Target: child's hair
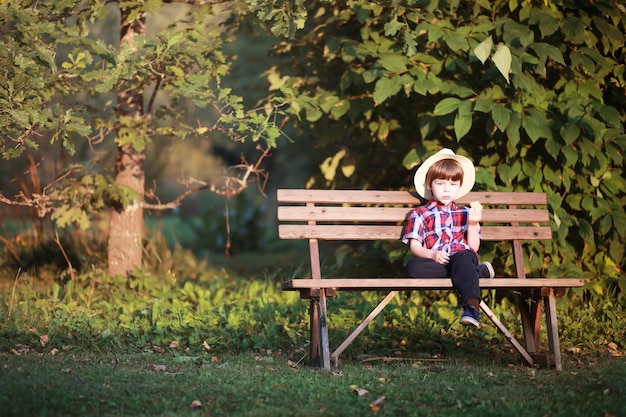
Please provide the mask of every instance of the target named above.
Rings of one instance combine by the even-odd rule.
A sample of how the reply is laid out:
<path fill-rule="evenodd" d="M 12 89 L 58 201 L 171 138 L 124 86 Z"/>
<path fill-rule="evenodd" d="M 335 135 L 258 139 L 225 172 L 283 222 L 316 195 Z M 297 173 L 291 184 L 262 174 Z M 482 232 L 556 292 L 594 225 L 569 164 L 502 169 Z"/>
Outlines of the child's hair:
<path fill-rule="evenodd" d="M 435 162 L 429 169 L 426 176 L 426 183 L 429 188 L 433 181 L 439 179 L 457 181 L 462 185 L 464 176 L 464 172 L 460 164 L 456 160 L 450 159 L 442 159 L 442 160 Z"/>

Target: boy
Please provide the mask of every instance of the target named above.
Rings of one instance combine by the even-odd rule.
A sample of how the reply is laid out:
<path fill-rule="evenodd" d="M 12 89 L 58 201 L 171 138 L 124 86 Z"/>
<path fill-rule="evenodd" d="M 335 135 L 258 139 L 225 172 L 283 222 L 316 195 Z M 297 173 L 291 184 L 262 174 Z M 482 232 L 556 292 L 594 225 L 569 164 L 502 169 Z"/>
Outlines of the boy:
<path fill-rule="evenodd" d="M 479 326 L 479 310 L 480 298 L 479 277 L 493 278 L 495 274 L 492 266 L 487 262 L 478 265 L 477 251 L 480 245 L 479 223 L 481 219 L 481 206 L 479 202 L 472 202 L 471 207 L 457 206 L 454 201 L 465 195 L 472 189 L 475 179 L 474 166 L 468 158 L 455 154 L 449 149 L 443 149 L 427 159 L 415 173 L 414 182 L 418 194 L 428 200 L 426 204 L 415 208 L 410 212 L 401 240 L 409 245 L 410 251 L 415 257 L 408 262 L 407 269 L 409 276 L 416 278 L 437 278 L 450 277 L 454 286 L 461 296 L 463 311 L 460 322 L 465 325 Z"/>

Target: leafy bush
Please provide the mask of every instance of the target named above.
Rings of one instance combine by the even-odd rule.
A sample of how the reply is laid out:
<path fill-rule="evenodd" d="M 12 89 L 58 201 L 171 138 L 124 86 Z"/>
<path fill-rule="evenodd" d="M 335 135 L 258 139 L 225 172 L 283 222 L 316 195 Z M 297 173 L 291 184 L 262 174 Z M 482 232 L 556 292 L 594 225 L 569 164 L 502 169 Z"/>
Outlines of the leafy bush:
<path fill-rule="evenodd" d="M 269 349 L 274 350 L 306 351 L 308 347 L 308 301 L 300 299 L 297 292 L 281 292 L 279 282 L 298 272 L 295 268 L 285 272 L 276 267 L 270 272 L 250 272 L 244 276 L 233 274 L 179 247 L 170 252 L 162 242 L 163 247 L 147 247 L 149 265 L 129 278 L 111 277 L 96 269 L 78 274 L 73 279 L 46 284 L 19 274 L 13 283 L 2 287 L 2 304 L 0 308 L 0 349 L 6 351 L 21 343 L 46 350 L 68 348 L 92 351 L 127 351 L 132 352 L 174 350 L 225 352 L 234 353 Z M 490 324 L 472 332 L 458 324 L 459 311 L 455 294 L 449 291 L 401 293 L 343 355 L 352 355 L 409 351 L 432 355 L 443 354 L 459 347 L 492 344 L 508 346 Z M 573 291 L 558 300 L 563 347 L 574 347 L 590 352 L 603 351 L 611 341 L 623 350 L 626 337 L 623 299 L 605 292 L 590 294 L 580 291 Z M 382 295 L 378 293 L 351 293 L 345 292 L 328 301 L 331 344 L 335 346 L 373 307 Z M 519 335 L 521 331 L 514 305 L 509 299 L 486 291 L 484 297 L 503 321 L 512 322 L 511 330 Z M 265 255 L 269 264 L 279 265 L 280 255 Z M 332 263 L 324 267 L 329 275 L 340 266 Z M 240 263 L 240 258 L 231 260 L 234 265 Z"/>

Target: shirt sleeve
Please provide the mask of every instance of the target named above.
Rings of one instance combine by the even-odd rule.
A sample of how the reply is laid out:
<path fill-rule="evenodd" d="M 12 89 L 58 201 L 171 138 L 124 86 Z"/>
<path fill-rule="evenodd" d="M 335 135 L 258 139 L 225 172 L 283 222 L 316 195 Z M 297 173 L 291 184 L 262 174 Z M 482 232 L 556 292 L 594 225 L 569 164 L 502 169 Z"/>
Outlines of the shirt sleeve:
<path fill-rule="evenodd" d="M 418 211 L 417 209 L 413 209 L 409 214 L 402 234 L 402 243 L 408 244 L 410 239 L 415 239 L 422 243 L 422 239 L 419 231 L 421 223 Z"/>

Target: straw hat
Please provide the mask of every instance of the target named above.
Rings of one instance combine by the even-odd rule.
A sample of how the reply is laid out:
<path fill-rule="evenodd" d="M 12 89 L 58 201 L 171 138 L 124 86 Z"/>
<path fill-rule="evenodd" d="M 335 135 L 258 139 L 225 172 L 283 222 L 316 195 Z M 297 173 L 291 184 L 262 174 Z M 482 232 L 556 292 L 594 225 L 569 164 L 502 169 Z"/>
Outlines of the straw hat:
<path fill-rule="evenodd" d="M 457 161 L 463 170 L 464 176 L 457 198 L 459 198 L 470 192 L 474 185 L 475 181 L 475 172 L 473 163 L 466 157 L 460 155 L 456 155 L 453 151 L 447 148 L 440 149 L 440 151 L 426 159 L 418 169 L 414 176 L 414 183 L 417 193 L 425 199 L 432 199 L 433 195 L 426 185 L 426 180 L 427 172 L 434 163 L 444 159 L 452 159 Z"/>

